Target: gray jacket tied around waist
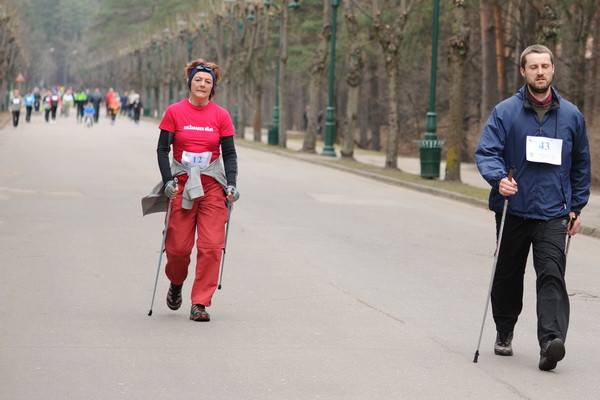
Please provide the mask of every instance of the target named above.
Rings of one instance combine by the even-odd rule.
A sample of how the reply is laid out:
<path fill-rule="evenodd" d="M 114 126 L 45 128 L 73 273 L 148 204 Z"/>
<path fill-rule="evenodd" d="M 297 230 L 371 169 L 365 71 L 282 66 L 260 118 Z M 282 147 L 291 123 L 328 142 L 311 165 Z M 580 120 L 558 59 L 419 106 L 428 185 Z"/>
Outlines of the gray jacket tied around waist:
<path fill-rule="evenodd" d="M 220 158 L 217 159 L 204 168 L 196 167 L 189 168 L 175 160 L 172 161 L 171 168 L 172 175 L 175 177 L 182 175 L 187 174 L 188 178 L 182 193 L 182 208 L 190 210 L 194 200 L 204 195 L 204 192 L 200 176 L 204 175 L 212 177 L 225 189 L 227 185 L 226 175 Z M 166 205 L 169 200 L 164 191 L 164 184 L 160 181 L 151 191 L 148 195 L 141 199 L 143 216 L 153 213 L 160 212 L 166 212 Z"/>

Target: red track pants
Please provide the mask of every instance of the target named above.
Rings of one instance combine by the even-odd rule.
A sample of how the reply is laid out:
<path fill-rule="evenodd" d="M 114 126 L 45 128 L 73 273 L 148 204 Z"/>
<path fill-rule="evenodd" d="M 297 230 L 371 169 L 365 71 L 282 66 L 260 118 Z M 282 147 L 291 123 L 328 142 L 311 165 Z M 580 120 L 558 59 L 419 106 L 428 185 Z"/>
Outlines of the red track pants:
<path fill-rule="evenodd" d="M 221 185 L 215 181 L 203 184 L 205 194 L 194 201 L 192 209 L 188 210 L 182 209 L 182 197 L 183 183 L 178 183 L 178 194 L 174 198 L 165 245 L 167 260 L 165 271 L 168 278 L 173 284 L 182 285 L 187 277 L 190 258 L 197 232 L 197 256 L 195 277 L 191 293 L 192 304 L 201 304 L 210 307 L 212 297 L 217 287 L 224 243 L 225 227 L 227 220 L 227 209 L 224 191 Z"/>

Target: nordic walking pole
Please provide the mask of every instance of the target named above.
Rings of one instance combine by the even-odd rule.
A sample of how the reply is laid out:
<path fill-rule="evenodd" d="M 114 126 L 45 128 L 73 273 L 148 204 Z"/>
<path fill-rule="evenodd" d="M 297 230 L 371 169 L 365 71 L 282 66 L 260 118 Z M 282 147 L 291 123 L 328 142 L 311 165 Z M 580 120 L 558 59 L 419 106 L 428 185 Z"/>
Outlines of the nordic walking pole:
<path fill-rule="evenodd" d="M 229 202 L 227 202 L 228 212 L 228 217 L 226 225 L 226 229 L 224 245 L 222 258 L 218 285 L 218 290 L 221 290 L 222 284 L 221 285 L 222 279 L 223 271 L 226 252 L 227 243 L 229 227 L 230 219 L 233 206 L 233 203 Z"/>
<path fill-rule="evenodd" d="M 493 265 L 489 288 L 486 300 L 482 324 L 476 351 L 474 357 L 473 362 L 476 363 L 478 362 L 479 352 L 481 342 L 485 323 L 488 310 L 495 273 L 499 254 L 501 241 L 503 232 L 506 215 L 508 204 L 508 197 L 505 197 L 497 241 L 496 251 L 495 252 Z M 509 173 L 508 178 L 510 182 L 513 178 L 514 168 L 513 166 Z"/>
<path fill-rule="evenodd" d="M 565 258 L 567 257 L 569 250 L 572 235 L 568 235 L 565 251 Z M 576 218 L 577 220 L 577 215 L 573 215 L 575 216 L 572 216 L 568 225 L 568 229 L 570 230 L 575 222 Z"/>
<path fill-rule="evenodd" d="M 151 302 L 150 309 L 147 316 L 152 316 L 153 304 L 154 303 L 158 280 L 160 271 L 160 267 L 162 259 L 162 255 L 165 249 L 165 245 L 167 232 L 173 203 L 173 199 L 170 199 L 166 217 L 165 221 L 165 225 L 159 257 L 156 276 L 154 285 L 154 289 Z M 175 178 L 175 183 L 177 186 L 177 178 Z"/>

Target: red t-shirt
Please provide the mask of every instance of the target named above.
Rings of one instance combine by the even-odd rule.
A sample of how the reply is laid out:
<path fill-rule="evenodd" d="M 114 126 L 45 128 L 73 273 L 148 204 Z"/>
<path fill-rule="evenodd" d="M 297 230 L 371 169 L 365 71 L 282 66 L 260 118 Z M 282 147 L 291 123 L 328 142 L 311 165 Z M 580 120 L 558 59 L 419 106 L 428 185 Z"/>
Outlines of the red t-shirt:
<path fill-rule="evenodd" d="M 198 107 L 191 104 L 188 98 L 168 107 L 158 129 L 174 132 L 173 147 L 173 157 L 180 163 L 183 151 L 194 153 L 202 153 L 207 151 L 212 152 L 211 163 L 220 156 L 220 138 L 226 136 L 235 136 L 235 130 L 228 111 L 211 101 L 205 106 Z M 187 181 L 187 176 L 183 176 L 183 181 Z"/>

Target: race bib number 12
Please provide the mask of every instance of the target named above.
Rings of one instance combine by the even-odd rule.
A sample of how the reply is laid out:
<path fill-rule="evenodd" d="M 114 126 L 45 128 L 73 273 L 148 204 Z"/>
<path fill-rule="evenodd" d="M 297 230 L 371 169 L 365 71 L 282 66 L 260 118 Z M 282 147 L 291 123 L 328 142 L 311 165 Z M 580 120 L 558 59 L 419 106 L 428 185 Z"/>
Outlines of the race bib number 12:
<path fill-rule="evenodd" d="M 209 164 L 212 156 L 212 152 L 194 153 L 188 152 L 183 150 L 182 157 L 182 164 L 186 167 L 190 168 L 195 167 L 199 167 L 202 169 L 206 168 Z"/>

